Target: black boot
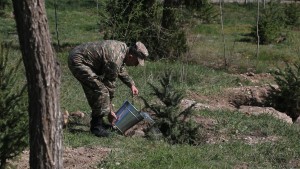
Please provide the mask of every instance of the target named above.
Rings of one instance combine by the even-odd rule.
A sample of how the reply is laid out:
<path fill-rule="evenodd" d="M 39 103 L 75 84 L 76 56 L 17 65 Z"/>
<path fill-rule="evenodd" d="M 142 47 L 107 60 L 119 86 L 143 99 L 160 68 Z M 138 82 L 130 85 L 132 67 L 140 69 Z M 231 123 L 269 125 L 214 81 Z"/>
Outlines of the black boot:
<path fill-rule="evenodd" d="M 104 128 L 103 118 L 102 117 L 98 117 L 96 118 L 92 117 L 92 119 L 90 123 L 90 130 L 95 136 L 100 137 L 108 137 L 110 133 Z"/>

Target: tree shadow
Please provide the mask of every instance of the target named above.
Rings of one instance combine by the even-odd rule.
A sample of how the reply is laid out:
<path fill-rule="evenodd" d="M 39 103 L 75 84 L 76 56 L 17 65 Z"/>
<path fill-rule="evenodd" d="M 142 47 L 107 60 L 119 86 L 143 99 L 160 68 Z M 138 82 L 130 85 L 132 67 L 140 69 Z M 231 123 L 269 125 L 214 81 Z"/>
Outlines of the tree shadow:
<path fill-rule="evenodd" d="M 239 42 L 254 43 L 255 41 L 255 39 L 253 33 L 244 33 L 240 35 L 243 37 L 237 40 Z"/>
<path fill-rule="evenodd" d="M 52 44 L 56 52 L 68 51 L 81 44 L 79 43 L 66 43 L 58 44 L 57 42 L 53 42 L 53 44 Z"/>
<path fill-rule="evenodd" d="M 79 133 L 90 132 L 89 127 L 87 124 L 85 124 L 78 122 L 69 122 L 71 123 L 67 123 L 69 124 L 65 127 L 66 129 L 67 130 L 71 133 Z"/>
<path fill-rule="evenodd" d="M 70 122 L 65 128 L 71 133 L 83 133 L 90 132 L 90 126 L 87 124 L 86 124 L 79 122 Z M 115 130 L 112 125 L 108 124 L 105 123 L 103 127 L 108 130 L 112 131 Z"/>

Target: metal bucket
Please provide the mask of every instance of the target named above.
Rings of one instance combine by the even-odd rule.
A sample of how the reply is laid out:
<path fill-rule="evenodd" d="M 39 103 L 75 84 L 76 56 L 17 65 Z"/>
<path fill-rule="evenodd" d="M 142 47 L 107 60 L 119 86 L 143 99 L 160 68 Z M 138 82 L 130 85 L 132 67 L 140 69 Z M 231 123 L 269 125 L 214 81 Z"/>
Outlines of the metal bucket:
<path fill-rule="evenodd" d="M 133 126 L 142 120 L 143 120 L 143 116 L 140 113 L 132 104 L 127 101 L 125 101 L 121 107 L 116 113 L 117 119 L 114 125 L 115 129 L 116 128 L 123 133 L 124 133 Z"/>

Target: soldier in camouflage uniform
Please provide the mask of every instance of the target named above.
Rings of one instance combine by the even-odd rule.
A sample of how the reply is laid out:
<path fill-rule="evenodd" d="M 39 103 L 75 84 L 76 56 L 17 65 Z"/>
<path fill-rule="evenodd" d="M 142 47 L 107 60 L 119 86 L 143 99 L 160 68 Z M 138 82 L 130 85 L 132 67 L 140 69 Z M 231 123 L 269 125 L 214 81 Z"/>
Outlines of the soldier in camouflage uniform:
<path fill-rule="evenodd" d="M 92 110 L 90 128 L 91 132 L 98 137 L 105 137 L 109 136 L 109 132 L 103 127 L 103 118 L 105 115 L 109 115 L 115 118 L 116 117 L 113 111 L 111 102 L 114 96 L 116 79 L 118 78 L 131 89 L 133 95 L 137 95 L 138 91 L 133 80 L 128 74 L 124 66 L 131 66 L 144 65 L 144 59 L 148 56 L 148 52 L 143 43 L 137 42 L 132 46 L 128 47 L 125 43 L 113 40 L 106 40 L 99 42 L 91 42 L 77 46 L 70 52 L 68 62 L 69 68 L 75 77 L 81 84 L 89 104 Z"/>

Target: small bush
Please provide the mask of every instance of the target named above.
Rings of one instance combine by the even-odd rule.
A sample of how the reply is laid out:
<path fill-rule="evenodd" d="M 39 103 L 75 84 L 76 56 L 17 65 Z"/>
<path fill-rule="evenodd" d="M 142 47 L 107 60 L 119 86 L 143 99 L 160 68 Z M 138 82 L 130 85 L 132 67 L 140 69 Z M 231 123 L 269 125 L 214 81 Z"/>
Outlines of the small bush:
<path fill-rule="evenodd" d="M 278 89 L 274 87 L 271 86 L 271 92 L 268 101 L 272 107 L 273 106 L 276 109 L 282 112 L 284 112 L 294 120 L 296 120 L 298 116 L 299 118 L 300 112 L 300 63 L 296 63 L 291 65 L 287 63 L 286 62 L 286 66 L 284 70 L 278 69 L 277 71 L 273 71 L 272 73 L 279 88 Z"/>
<path fill-rule="evenodd" d="M 0 17 L 5 16 L 6 11 L 5 13 L 6 10 L 5 10 L 9 5 L 10 7 L 10 3 L 12 3 L 8 0 L 0 0 Z"/>
<path fill-rule="evenodd" d="M 207 0 L 191 0 L 193 1 L 188 0 L 190 1 L 185 1 L 185 3 L 184 3 L 186 6 L 189 14 L 192 14 L 192 17 L 194 17 L 201 20 L 202 23 L 212 23 L 216 21 L 218 16 L 219 16 L 219 12 L 215 6 Z"/>
<path fill-rule="evenodd" d="M 28 115 L 26 109 L 24 96 L 26 87 L 18 87 L 19 82 L 17 82 L 16 74 L 21 62 L 20 62 L 15 66 L 9 65 L 8 58 L 9 48 L 5 47 L 5 45 L 1 45 L 0 52 L 0 115 L 0 169 L 5 168 L 8 159 L 11 159 L 21 153 L 25 148 L 27 146 L 28 120 L 27 121 Z"/>
<path fill-rule="evenodd" d="M 180 103 L 183 98 L 182 92 L 177 91 L 173 89 L 171 82 L 172 80 L 172 76 L 170 71 L 168 71 L 161 77 L 160 82 L 161 87 L 157 87 L 151 84 L 150 85 L 154 92 L 152 94 L 156 96 L 161 102 L 154 104 L 150 105 L 145 99 L 143 99 L 146 107 L 151 109 L 155 114 L 156 120 L 155 118 L 156 125 L 168 142 L 172 144 L 177 144 L 177 143 L 181 144 L 185 143 L 193 145 L 199 144 L 201 140 L 200 132 L 199 131 L 199 127 L 192 119 L 193 113 L 192 109 L 194 104 L 190 106 L 182 111 L 180 107 Z"/>
<path fill-rule="evenodd" d="M 292 3 L 290 4 L 286 4 L 285 6 L 285 10 L 284 10 L 286 17 L 285 23 L 290 26 L 299 26 L 300 22 L 299 24 L 300 12 L 300 5 L 296 3 Z"/>
<path fill-rule="evenodd" d="M 0 10 L 4 10 L 6 6 L 10 5 L 11 2 L 8 0 L 0 0 Z"/>
<path fill-rule="evenodd" d="M 276 42 L 277 39 L 281 36 L 283 29 L 285 26 L 285 21 L 284 23 L 286 17 L 285 15 L 283 6 L 278 2 L 270 2 L 261 12 L 259 17 L 258 28 L 259 40 L 261 44 L 267 44 Z M 255 24 L 252 29 L 252 36 L 256 38 L 256 41 L 258 41 L 256 34 L 257 30 L 257 26 Z"/>
<path fill-rule="evenodd" d="M 172 17 L 175 18 L 172 29 L 167 29 L 162 26 L 163 8 L 162 3 L 153 0 L 149 1 L 141 0 L 136 1 L 112 0 L 106 5 L 107 12 L 101 13 L 100 31 L 104 33 L 104 39 L 114 39 L 126 42 L 130 45 L 132 43 L 136 41 L 142 41 L 146 45 L 148 50 L 150 54 L 149 58 L 155 60 L 162 58 L 168 58 L 179 57 L 182 53 L 186 52 L 187 48 L 185 33 L 179 27 L 176 13 L 179 11 L 175 8 L 169 9 L 172 13 Z"/>

